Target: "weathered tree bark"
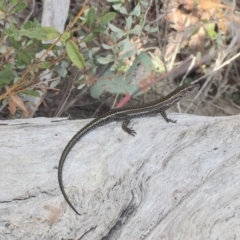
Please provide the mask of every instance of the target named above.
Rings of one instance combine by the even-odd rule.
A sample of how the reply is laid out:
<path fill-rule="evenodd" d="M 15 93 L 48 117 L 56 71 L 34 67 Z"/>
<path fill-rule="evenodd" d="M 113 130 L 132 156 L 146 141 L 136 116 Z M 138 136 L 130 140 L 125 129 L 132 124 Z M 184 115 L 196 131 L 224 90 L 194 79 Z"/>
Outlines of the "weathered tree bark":
<path fill-rule="evenodd" d="M 57 179 L 57 168 L 60 156 L 66 144 L 77 131 L 89 121 L 69 121 L 61 119 L 48 119 L 44 118 L 24 120 L 6 121 L 0 121 L 0 159 L 0 239 L 118 239 L 122 240 L 133 239 L 240 239 L 240 116 L 210 118 L 187 115 L 172 114 L 168 117 L 179 120 L 177 124 L 167 123 L 160 117 L 151 117 L 132 120 L 131 125 L 138 134 L 133 137 L 122 131 L 120 123 L 110 123 L 91 132 L 78 142 L 69 155 L 64 168 L 64 183 L 67 194 L 82 216 L 77 216 L 66 203 L 60 192 Z"/>

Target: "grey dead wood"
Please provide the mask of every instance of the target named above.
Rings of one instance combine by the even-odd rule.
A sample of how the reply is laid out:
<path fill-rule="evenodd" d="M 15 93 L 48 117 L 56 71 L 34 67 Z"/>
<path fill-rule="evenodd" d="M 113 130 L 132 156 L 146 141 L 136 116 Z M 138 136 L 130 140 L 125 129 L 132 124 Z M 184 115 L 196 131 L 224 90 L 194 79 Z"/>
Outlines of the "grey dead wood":
<path fill-rule="evenodd" d="M 67 204 L 60 192 L 57 179 L 57 168 L 60 156 L 65 146 L 72 136 L 89 121 L 69 121 L 65 119 L 54 119 L 38 118 L 26 120 L 0 121 L 0 157 L 0 239 L 121 239 L 182 239 L 240 239 L 240 116 L 210 118 L 190 115 L 170 114 L 170 118 L 177 119 L 177 124 L 167 123 L 160 117 L 150 117 L 133 120 L 130 125 L 136 130 L 137 134 L 134 138 L 121 130 L 121 123 L 110 123 L 91 132 L 79 141 L 69 155 L 64 168 L 64 183 L 69 197 L 82 216 L 77 216 Z"/>

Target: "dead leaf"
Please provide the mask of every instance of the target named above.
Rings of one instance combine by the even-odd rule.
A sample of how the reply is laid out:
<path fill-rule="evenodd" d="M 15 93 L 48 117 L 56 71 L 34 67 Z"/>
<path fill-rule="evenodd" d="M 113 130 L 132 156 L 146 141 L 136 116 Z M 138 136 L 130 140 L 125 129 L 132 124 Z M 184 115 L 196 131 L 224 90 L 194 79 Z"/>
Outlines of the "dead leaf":
<path fill-rule="evenodd" d="M 20 108 L 25 116 L 28 116 L 28 112 L 26 108 L 25 107 L 24 103 L 22 102 L 21 98 L 19 98 L 17 94 L 15 92 L 11 92 L 10 94 L 9 92 L 9 95 L 11 99 L 16 105 L 16 106 Z M 9 87 L 6 87 L 7 92 L 9 89 Z"/>
<path fill-rule="evenodd" d="M 8 104 L 8 108 L 11 114 L 14 115 L 16 112 L 17 107 L 15 103 L 10 99 L 9 98 Z"/>
<path fill-rule="evenodd" d="M 231 9 L 233 8 L 224 4 L 219 3 L 218 0 L 178 0 L 179 3 L 184 5 L 182 6 L 187 10 L 200 9 L 198 10 L 203 11 L 211 9 L 216 9 L 216 10 L 220 8 L 227 9 Z"/>

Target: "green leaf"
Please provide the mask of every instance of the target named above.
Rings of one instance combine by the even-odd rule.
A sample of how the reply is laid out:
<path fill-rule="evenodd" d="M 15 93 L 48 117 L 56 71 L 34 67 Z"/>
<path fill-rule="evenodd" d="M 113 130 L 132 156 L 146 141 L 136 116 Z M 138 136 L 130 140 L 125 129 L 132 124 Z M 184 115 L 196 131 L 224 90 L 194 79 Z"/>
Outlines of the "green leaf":
<path fill-rule="evenodd" d="M 143 1 L 140 1 L 140 3 L 142 6 L 146 6 L 146 8 L 149 4 L 149 2 L 145 0 L 141 0 Z"/>
<path fill-rule="evenodd" d="M 209 23 L 205 25 L 205 27 L 207 31 L 208 36 L 212 39 L 216 38 L 217 34 L 215 30 L 215 23 Z"/>
<path fill-rule="evenodd" d="M 94 33 L 91 33 L 89 34 L 82 39 L 82 43 L 83 42 L 87 43 L 92 41 L 98 34 Z"/>
<path fill-rule="evenodd" d="M 20 93 L 24 93 L 24 94 L 36 97 L 40 97 L 40 95 L 38 91 L 32 90 L 24 90 Z"/>
<path fill-rule="evenodd" d="M 122 29 L 119 28 L 110 23 L 108 23 L 109 28 L 114 32 L 121 32 L 122 33 L 123 32 Z"/>
<path fill-rule="evenodd" d="M 14 8 L 14 12 L 19 12 L 26 8 L 28 5 L 26 2 L 22 2 L 20 3 Z"/>
<path fill-rule="evenodd" d="M 132 24 L 132 17 L 130 16 L 126 19 L 126 23 L 127 29 L 129 29 L 130 31 Z"/>
<path fill-rule="evenodd" d="M 137 55 L 138 49 L 133 49 L 128 51 L 127 51 L 118 58 L 121 59 L 125 59 L 131 57 L 133 57 L 136 53 Z"/>
<path fill-rule="evenodd" d="M 101 57 L 97 58 L 97 60 L 99 63 L 104 65 L 109 63 L 113 61 L 113 59 L 112 55 L 108 55 L 108 56 L 104 58 L 105 57 Z"/>
<path fill-rule="evenodd" d="M 127 36 L 126 39 L 125 38 L 122 42 L 123 44 L 123 50 L 122 48 L 123 52 L 124 52 L 128 51 L 132 49 L 135 45 L 134 43 L 134 46 L 132 44 L 129 39 L 129 36 Z"/>
<path fill-rule="evenodd" d="M 5 2 L 4 1 L 0 1 L 0 11 L 4 12 L 5 13 L 7 9 L 7 6 Z"/>
<path fill-rule="evenodd" d="M 20 0 L 11 0 L 8 2 L 12 5 L 16 5 L 15 4 L 19 3 Z"/>
<path fill-rule="evenodd" d="M 108 23 L 116 17 L 116 13 L 114 12 L 110 12 L 106 14 L 99 19 L 97 24 L 102 25 L 104 25 Z"/>
<path fill-rule="evenodd" d="M 17 53 L 17 57 L 16 59 L 19 66 L 22 65 L 27 65 L 31 63 L 32 58 L 30 54 L 28 53 L 29 52 L 22 49 L 20 49 L 20 51 L 19 49 Z"/>
<path fill-rule="evenodd" d="M 141 28 L 140 25 L 135 25 L 135 27 L 129 31 L 129 33 L 134 34 L 140 36 L 141 32 Z"/>
<path fill-rule="evenodd" d="M 16 41 L 14 38 L 10 37 L 9 36 L 9 40 L 10 40 L 13 47 L 17 50 L 22 47 L 19 41 Z"/>
<path fill-rule="evenodd" d="M 107 50 L 111 49 L 115 46 L 110 46 L 105 44 L 102 44 L 102 47 Z"/>
<path fill-rule="evenodd" d="M 107 29 L 104 27 L 97 27 L 99 28 L 94 28 L 92 31 L 95 33 L 101 33 L 105 31 Z"/>
<path fill-rule="evenodd" d="M 147 24 L 143 27 L 144 30 L 148 32 L 151 31 L 152 28 L 153 27 Z"/>
<path fill-rule="evenodd" d="M 160 29 L 157 27 L 153 27 L 147 32 L 151 33 L 155 33 Z"/>
<path fill-rule="evenodd" d="M 91 28 L 92 28 L 95 22 L 96 18 L 96 14 L 95 9 L 91 7 L 88 12 L 87 17 L 87 24 L 91 30 Z"/>
<path fill-rule="evenodd" d="M 15 5 L 15 4 L 19 3 L 20 0 L 11 0 L 9 1 L 11 5 Z"/>
<path fill-rule="evenodd" d="M 65 42 L 64 43 L 69 39 L 70 39 L 71 35 L 69 32 L 64 32 L 61 37 L 61 41 Z"/>
<path fill-rule="evenodd" d="M 8 85 L 13 79 L 13 71 L 11 67 L 6 67 L 5 69 L 0 72 L 0 90 L 4 87 Z"/>
<path fill-rule="evenodd" d="M 11 22 L 10 24 L 13 36 L 16 41 L 18 40 L 18 32 L 14 24 Z"/>
<path fill-rule="evenodd" d="M 130 78 L 126 77 L 126 75 L 124 74 L 120 76 L 116 77 L 115 76 L 113 72 L 112 72 L 108 69 L 105 73 L 104 75 L 105 79 L 98 80 L 90 89 L 90 92 L 91 96 L 97 99 L 98 99 L 101 94 L 106 91 L 111 93 L 114 94 L 123 94 L 130 93 L 134 92 L 137 88 L 137 86 L 132 84 L 131 86 L 130 82 Z"/>
<path fill-rule="evenodd" d="M 26 30 L 32 28 L 32 22 L 31 21 L 27 21 L 26 23 L 21 26 L 21 29 L 25 29 Z"/>
<path fill-rule="evenodd" d="M 105 91 L 109 92 L 113 94 L 125 94 L 127 93 L 132 94 L 139 86 L 136 84 L 131 84 L 132 79 L 137 74 L 134 72 L 138 70 L 138 64 L 142 64 L 145 71 L 144 76 L 140 76 L 143 78 L 152 74 L 153 68 L 154 70 L 151 59 L 148 55 L 147 53 L 143 52 L 142 53 L 138 55 L 133 64 L 127 71 L 127 72 L 120 76 L 117 76 L 112 72 L 109 69 L 104 73 L 103 78 L 98 80 L 90 89 L 91 96 L 95 98 L 99 98 L 100 95 Z"/>
<path fill-rule="evenodd" d="M 14 35 L 11 29 L 9 28 L 5 28 L 4 31 L 5 34 L 10 37 L 14 38 Z"/>
<path fill-rule="evenodd" d="M 25 43 L 24 50 L 28 52 L 29 53 L 33 54 L 33 56 L 37 53 L 47 49 L 51 46 L 53 45 L 49 43 L 46 44 L 34 39 L 30 39 L 29 41 Z M 59 46 L 54 46 L 53 50 L 57 49 L 55 48 L 57 48 L 61 49 L 60 48 Z"/>
<path fill-rule="evenodd" d="M 72 40 L 68 40 L 66 43 L 66 51 L 68 55 L 68 56 L 70 59 L 74 64 L 75 65 L 80 69 L 84 67 L 85 66 L 85 62 L 83 57 L 82 54 L 78 51 L 78 47 L 77 46 Z"/>
<path fill-rule="evenodd" d="M 121 7 L 119 10 L 120 13 L 124 14 L 128 14 L 125 7 Z"/>
<path fill-rule="evenodd" d="M 39 38 L 40 33 L 39 29 L 32 29 L 24 30 L 26 29 L 21 29 L 19 32 L 21 35 L 26 36 L 30 38 L 37 38 L 35 39 Z"/>
<path fill-rule="evenodd" d="M 141 8 L 139 3 L 135 6 L 134 10 L 130 13 L 130 15 L 134 15 L 139 17 L 141 13 Z"/>
<path fill-rule="evenodd" d="M 122 4 L 123 3 L 117 3 L 112 5 L 113 9 L 117 11 L 121 8 Z"/>
<path fill-rule="evenodd" d="M 31 39 L 25 43 L 25 46 L 28 47 L 32 45 L 33 44 L 33 40 Z"/>
<path fill-rule="evenodd" d="M 52 40 L 60 36 L 60 33 L 55 29 L 51 27 L 43 27 L 41 28 L 40 29 L 40 39 L 38 40 Z"/>
<path fill-rule="evenodd" d="M 41 28 L 35 28 L 27 29 L 22 29 L 18 32 L 22 35 L 26 36 L 30 38 L 34 38 L 40 40 L 52 40 L 60 36 L 60 34 L 56 29 L 49 27 L 43 27 Z"/>
<path fill-rule="evenodd" d="M 194 27 L 191 31 L 191 36 L 195 35 L 199 30 L 200 28 L 201 27 L 198 26 Z"/>
<path fill-rule="evenodd" d="M 62 66 L 56 69 L 56 70 L 61 77 L 66 77 L 68 72 L 67 71 L 65 67 Z"/>
<path fill-rule="evenodd" d="M 98 99 L 99 99 L 100 95 L 104 92 L 105 89 L 98 86 L 99 85 L 94 84 L 94 86 L 90 88 L 90 93 L 93 98 Z M 107 85 L 106 83 L 105 85 Z"/>
<path fill-rule="evenodd" d="M 36 65 L 36 68 L 39 69 L 45 69 L 50 68 L 50 62 L 43 61 L 45 62 L 41 62 Z"/>
<path fill-rule="evenodd" d="M 32 52 L 35 53 L 41 52 L 42 50 L 46 50 L 50 48 L 51 45 L 52 47 L 52 44 L 46 43 L 48 44 L 44 44 L 40 42 L 36 43 L 38 44 L 34 43 L 31 45 L 30 45 L 28 49 Z M 59 51 L 61 48 L 62 47 L 55 45 L 57 46 L 54 46 L 53 50 Z"/>
<path fill-rule="evenodd" d="M 86 84 L 87 83 L 82 83 L 84 84 L 80 84 L 77 88 L 79 90 L 83 88 Z"/>
<path fill-rule="evenodd" d="M 40 22 L 38 20 L 34 19 L 35 20 L 30 23 L 32 23 L 32 27 L 35 28 L 41 28 L 42 27 Z"/>

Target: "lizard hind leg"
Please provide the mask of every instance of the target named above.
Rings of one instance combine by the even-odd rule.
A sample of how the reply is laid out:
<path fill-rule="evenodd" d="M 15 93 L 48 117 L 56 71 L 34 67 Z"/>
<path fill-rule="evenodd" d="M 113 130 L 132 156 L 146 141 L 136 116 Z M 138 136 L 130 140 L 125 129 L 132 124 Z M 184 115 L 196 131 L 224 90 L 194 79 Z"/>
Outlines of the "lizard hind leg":
<path fill-rule="evenodd" d="M 116 121 L 123 121 L 122 125 L 122 129 L 129 134 L 133 136 L 137 135 L 136 134 L 135 130 L 131 129 L 133 128 L 128 127 L 128 123 L 129 124 L 131 119 L 126 115 L 125 114 L 121 114 L 121 115 L 114 116 L 113 120 Z"/>
<path fill-rule="evenodd" d="M 174 120 L 168 118 L 166 113 L 165 110 L 160 110 L 160 112 L 162 116 L 166 121 L 166 122 L 170 123 L 168 122 L 177 123 L 177 122 L 178 121 Z"/>
<path fill-rule="evenodd" d="M 124 120 L 122 124 L 122 129 L 129 134 L 133 136 L 137 135 L 136 134 L 135 130 L 133 130 L 133 129 L 128 127 L 129 122 L 130 124 L 130 118 L 129 120 L 128 118 Z"/>

